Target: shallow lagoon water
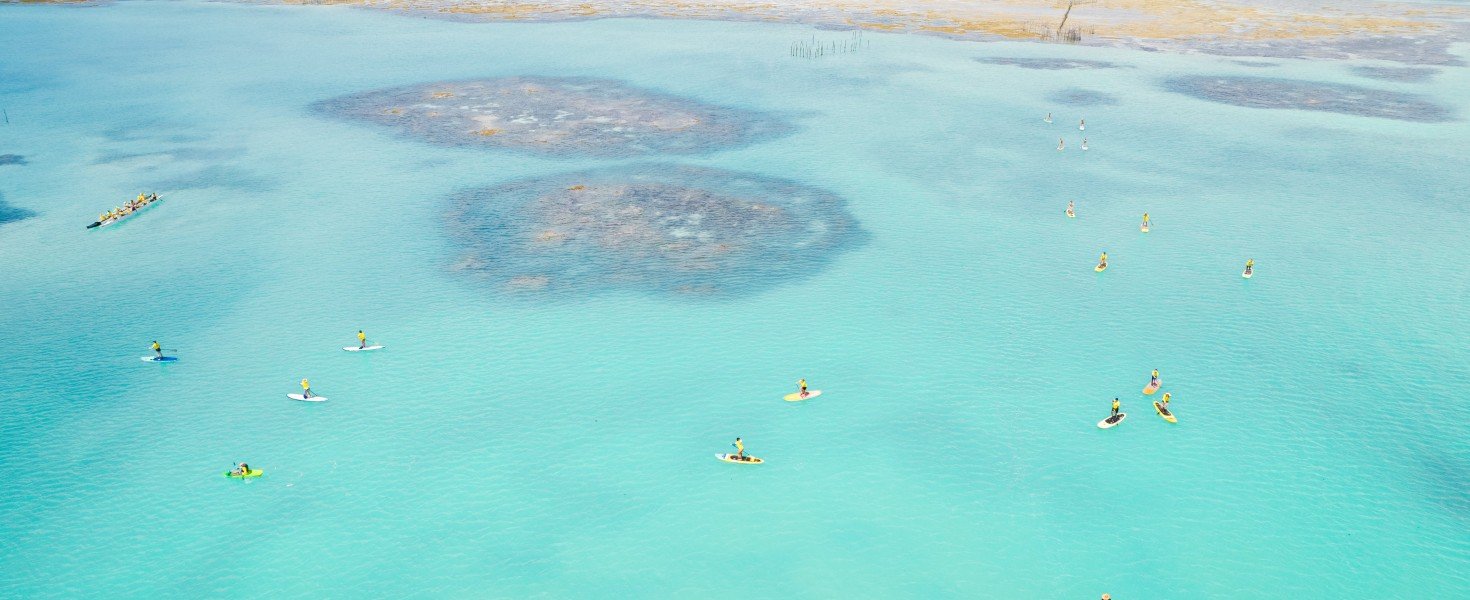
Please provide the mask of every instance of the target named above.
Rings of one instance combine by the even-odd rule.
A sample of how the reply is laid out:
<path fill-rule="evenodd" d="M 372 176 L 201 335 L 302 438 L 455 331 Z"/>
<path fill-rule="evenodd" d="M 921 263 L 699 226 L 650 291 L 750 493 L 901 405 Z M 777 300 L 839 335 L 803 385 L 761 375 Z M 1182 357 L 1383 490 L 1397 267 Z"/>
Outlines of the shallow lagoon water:
<path fill-rule="evenodd" d="M 493 25 L 415 19 L 339 8 L 125 2 L 91 9 L 0 6 L 8 83 L 0 85 L 0 147 L 29 163 L 0 171 L 0 194 L 34 216 L 0 226 L 0 597 L 442 596 L 1067 597 L 1460 597 L 1470 592 L 1470 311 L 1466 125 L 1232 106 L 1166 92 L 1167 77 L 1259 74 L 1226 58 L 874 35 L 862 54 L 792 61 L 786 48 L 809 28 L 755 24 L 625 21 Z M 360 91 L 434 81 L 525 75 L 608 78 L 715 105 L 783 115 L 798 127 L 792 136 L 674 161 L 795 181 L 839 195 L 869 240 L 802 277 L 722 300 L 629 291 L 528 300 L 495 297 L 450 269 L 458 248 L 442 224 L 458 191 L 623 164 L 617 161 L 426 144 L 314 113 L 312 103 Z M 1464 67 L 1446 67 L 1429 83 L 1382 86 L 1454 106 L 1470 83 Z M 167 200 L 106 231 L 83 230 L 97 212 L 145 189 Z M 1272 77 L 1366 86 L 1341 65 L 1281 60 Z M 979 63 L 978 57 L 1102 60 L 1135 69 L 1045 71 Z M 1181 423 L 1162 423 L 1137 392 L 1158 367 Z M 1048 96 L 1073 87 L 1106 91 L 1118 105 L 1082 109 L 1049 104 Z M 747 468 L 712 460 L 737 435 L 768 464 Z M 309 406 L 283 398 L 304 375 L 331 401 Z M 368 356 L 340 352 L 360 327 L 388 349 Z M 826 392 L 806 404 L 780 402 L 799 376 Z M 155 337 L 182 357 L 168 366 L 137 361 Z M 218 474 L 239 459 L 267 472 L 256 482 L 227 481 Z M 1115 395 L 1132 416 L 1113 431 L 1094 427 Z M 1056 137 L 1078 142 L 1080 117 L 1093 150 L 1056 152 Z M 1106 274 L 1089 268 L 1102 249 L 1113 259 Z M 1258 260 L 1253 280 L 1238 277 L 1245 258 Z M 1142 211 L 1155 219 L 1149 235 L 1135 229 Z M 1078 200 L 1078 219 L 1061 217 L 1067 199 Z M 138 31 L 171 31 L 138 44 Z"/>

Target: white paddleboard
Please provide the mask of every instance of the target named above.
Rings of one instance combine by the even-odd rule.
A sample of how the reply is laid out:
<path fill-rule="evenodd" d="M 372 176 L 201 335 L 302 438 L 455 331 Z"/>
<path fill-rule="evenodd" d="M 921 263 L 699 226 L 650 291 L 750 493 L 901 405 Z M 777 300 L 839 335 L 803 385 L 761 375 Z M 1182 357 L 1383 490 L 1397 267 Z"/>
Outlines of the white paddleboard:
<path fill-rule="evenodd" d="M 1252 271 L 1248 270 L 1242 272 L 1242 277 L 1248 279 L 1252 277 L 1253 273 Z"/>
<path fill-rule="evenodd" d="M 722 461 L 739 464 L 763 464 L 763 459 L 748 456 L 746 461 L 737 459 L 735 455 L 720 453 L 722 454 L 715 454 L 716 458 Z"/>
<path fill-rule="evenodd" d="M 783 397 L 784 400 L 790 402 L 797 402 L 813 398 L 821 395 L 822 391 L 814 389 L 808 389 L 807 394 L 804 398 L 798 393 L 794 393 L 788 394 Z"/>
<path fill-rule="evenodd" d="M 177 357 L 167 356 L 163 357 L 153 356 L 144 356 L 140 357 L 142 361 L 147 362 L 173 362 L 177 360 Z"/>
<path fill-rule="evenodd" d="M 293 400 L 311 402 L 319 402 L 326 401 L 328 398 L 321 396 L 313 396 L 309 398 L 304 397 L 302 394 L 287 394 L 288 398 Z"/>
<path fill-rule="evenodd" d="M 352 352 L 364 351 L 368 351 L 377 350 L 385 347 L 381 345 L 371 345 L 362 348 L 356 347 L 343 347 L 342 350 Z"/>
<path fill-rule="evenodd" d="M 1111 428 L 1122 422 L 1126 417 L 1126 413 L 1120 411 L 1116 416 L 1112 416 L 1099 422 L 1097 426 L 1104 429 Z"/>

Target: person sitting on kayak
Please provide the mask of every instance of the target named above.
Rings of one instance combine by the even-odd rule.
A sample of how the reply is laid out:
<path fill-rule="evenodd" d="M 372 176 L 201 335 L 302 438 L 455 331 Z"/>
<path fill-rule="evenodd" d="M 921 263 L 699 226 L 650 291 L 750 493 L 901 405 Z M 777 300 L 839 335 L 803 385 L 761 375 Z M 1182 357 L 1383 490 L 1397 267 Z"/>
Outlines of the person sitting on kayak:
<path fill-rule="evenodd" d="M 1111 416 L 1115 417 L 1119 414 L 1120 408 L 1120 401 L 1116 396 L 1112 403 L 1111 408 L 1112 412 Z"/>
<path fill-rule="evenodd" d="M 359 349 L 366 348 L 365 336 L 364 332 L 360 329 L 357 333 L 357 337 L 360 341 L 360 345 Z"/>
<path fill-rule="evenodd" d="M 733 445 L 737 448 L 737 452 L 736 459 L 743 461 L 747 459 L 744 455 L 744 449 L 743 444 L 741 438 L 737 437 Z"/>
<path fill-rule="evenodd" d="M 248 475 L 250 471 L 249 467 L 247 463 L 241 462 L 237 468 L 232 471 L 231 475 L 243 476 Z"/>
<path fill-rule="evenodd" d="M 309 381 L 307 378 L 303 378 L 300 383 L 300 384 L 303 389 L 303 398 L 308 398 L 312 397 Z"/>
<path fill-rule="evenodd" d="M 159 359 L 163 357 L 160 344 L 156 340 L 151 343 L 151 348 L 157 355 Z"/>
<path fill-rule="evenodd" d="M 799 379 L 798 383 L 799 389 L 799 397 L 805 398 L 809 396 L 807 383 L 805 379 Z"/>

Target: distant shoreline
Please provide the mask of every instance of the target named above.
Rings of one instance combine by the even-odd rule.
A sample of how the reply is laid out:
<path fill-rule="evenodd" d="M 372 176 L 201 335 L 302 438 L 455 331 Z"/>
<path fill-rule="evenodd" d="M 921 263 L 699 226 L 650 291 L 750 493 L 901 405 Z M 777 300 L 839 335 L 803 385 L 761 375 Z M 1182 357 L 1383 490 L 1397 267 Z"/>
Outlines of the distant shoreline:
<path fill-rule="evenodd" d="M 974 41 L 1030 41 L 1228 56 L 1333 60 L 1368 59 L 1413 65 L 1458 66 L 1466 63 L 1448 50 L 1453 43 L 1470 41 L 1470 7 L 1430 3 L 1389 5 L 1361 0 L 1323 0 L 1293 8 L 1262 0 L 1079 0 L 1068 9 L 1069 0 L 810 0 L 799 2 L 744 0 L 620 0 L 569 3 L 546 0 L 220 0 L 258 4 L 343 5 L 436 18 L 489 22 L 547 22 L 615 18 L 680 19 L 792 23 L 835 29 L 919 34 Z M 20 0 L 25 3 L 96 4 L 88 0 Z"/>

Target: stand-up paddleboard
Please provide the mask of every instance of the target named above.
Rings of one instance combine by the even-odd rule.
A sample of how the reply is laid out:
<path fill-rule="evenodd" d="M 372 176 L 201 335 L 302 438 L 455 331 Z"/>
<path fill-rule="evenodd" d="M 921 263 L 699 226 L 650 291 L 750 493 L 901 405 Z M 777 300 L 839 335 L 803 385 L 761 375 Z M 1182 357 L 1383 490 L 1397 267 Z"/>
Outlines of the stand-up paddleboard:
<path fill-rule="evenodd" d="M 165 356 L 161 357 L 155 356 L 144 356 L 140 359 L 145 362 L 173 362 L 178 360 L 178 358 L 173 356 Z"/>
<path fill-rule="evenodd" d="M 740 460 L 735 455 L 722 453 L 714 455 L 721 461 L 740 464 L 763 464 L 763 459 L 747 456 L 745 460 Z"/>
<path fill-rule="evenodd" d="M 241 474 L 234 473 L 230 471 L 224 471 L 224 476 L 231 478 L 256 478 L 262 476 L 264 471 L 256 469 L 250 469 L 247 473 Z"/>
<path fill-rule="evenodd" d="M 808 389 L 806 397 L 804 397 L 799 393 L 794 393 L 788 394 L 783 397 L 784 400 L 790 402 L 797 402 L 813 398 L 821 395 L 822 391 L 814 389 Z"/>
<path fill-rule="evenodd" d="M 1159 380 L 1151 380 L 1149 384 L 1144 388 L 1143 387 L 1142 393 L 1146 395 L 1151 395 L 1158 391 L 1161 384 Z"/>
<path fill-rule="evenodd" d="M 327 397 L 313 395 L 309 398 L 305 397 L 301 394 L 287 394 L 288 398 L 299 401 L 314 402 L 319 402 L 326 401 Z"/>
<path fill-rule="evenodd" d="M 1252 278 L 1253 272 L 1253 268 L 1246 268 L 1242 273 L 1242 277 L 1248 279 Z"/>
<path fill-rule="evenodd" d="M 1149 225 L 1141 225 L 1140 227 L 1140 231 L 1144 233 L 1149 233 L 1150 229 Z"/>
<path fill-rule="evenodd" d="M 1099 263 L 1095 268 L 1095 272 L 1102 272 L 1106 270 L 1108 266 L 1104 263 Z"/>
<path fill-rule="evenodd" d="M 1069 218 L 1074 218 L 1076 217 L 1075 212 L 1071 211 L 1067 211 L 1065 215 Z"/>
<path fill-rule="evenodd" d="M 352 352 L 364 351 L 368 351 L 377 350 L 385 347 L 382 345 L 371 345 L 364 347 L 343 347 L 342 350 Z"/>
<path fill-rule="evenodd" d="M 1168 422 L 1173 423 L 1177 423 L 1177 418 L 1166 408 L 1159 402 L 1155 401 L 1153 404 L 1156 410 L 1161 417 Z"/>
<path fill-rule="evenodd" d="M 1111 416 L 1099 422 L 1097 426 L 1104 429 L 1111 428 L 1122 422 L 1126 417 L 1126 413 L 1122 412 Z"/>

